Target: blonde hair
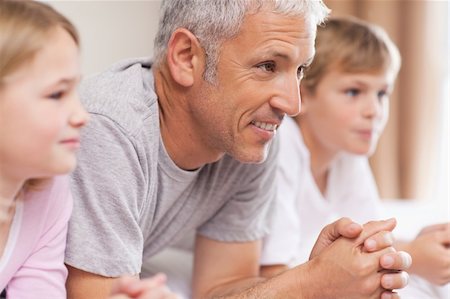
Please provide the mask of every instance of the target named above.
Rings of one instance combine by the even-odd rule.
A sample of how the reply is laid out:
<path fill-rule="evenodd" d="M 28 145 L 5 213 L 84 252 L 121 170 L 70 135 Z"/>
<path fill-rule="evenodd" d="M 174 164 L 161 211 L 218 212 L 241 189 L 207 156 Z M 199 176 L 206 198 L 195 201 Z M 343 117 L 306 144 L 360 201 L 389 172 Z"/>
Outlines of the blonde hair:
<path fill-rule="evenodd" d="M 0 0 L 0 89 L 5 77 L 16 70 L 25 63 L 30 61 L 39 50 L 44 47 L 50 34 L 55 28 L 60 27 L 67 31 L 79 46 L 79 39 L 78 34 L 75 28 L 66 18 L 49 6 L 41 2 L 25 0 Z"/>
<path fill-rule="evenodd" d="M 401 58 L 397 47 L 382 28 L 373 24 L 351 17 L 344 18 L 333 18 L 326 21 L 324 26 L 318 27 L 315 47 L 316 53 L 313 61 L 306 71 L 301 84 L 309 90 L 313 92 L 324 75 L 332 69 L 339 69 L 340 71 L 352 73 L 363 72 L 378 72 L 385 71 L 392 72 L 395 78 L 399 70 L 401 62 Z"/>
<path fill-rule="evenodd" d="M 0 0 L 0 91 L 2 88 L 6 77 L 34 58 L 35 54 L 46 45 L 49 36 L 55 28 L 59 27 L 67 31 L 78 46 L 79 44 L 79 37 L 77 31 L 71 22 L 59 13 L 49 6 L 40 2 L 25 0 Z M 49 179 L 31 179 L 24 183 L 23 190 L 30 189 L 35 189 L 43 185 Z"/>

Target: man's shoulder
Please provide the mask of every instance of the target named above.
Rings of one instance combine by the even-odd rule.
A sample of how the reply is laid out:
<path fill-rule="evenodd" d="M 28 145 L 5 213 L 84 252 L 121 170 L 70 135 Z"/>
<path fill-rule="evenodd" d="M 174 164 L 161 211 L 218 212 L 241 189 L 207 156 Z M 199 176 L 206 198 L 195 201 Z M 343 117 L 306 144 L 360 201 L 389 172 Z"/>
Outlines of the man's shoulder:
<path fill-rule="evenodd" d="M 152 64 L 150 58 L 134 58 L 118 62 L 105 71 L 91 76 L 84 80 L 80 87 L 80 96 L 83 104 L 89 113 L 102 116 L 107 118 L 121 127 L 130 134 L 140 130 L 143 124 L 148 121 L 157 122 L 158 112 L 157 96 L 154 90 L 154 81 L 151 68 Z"/>

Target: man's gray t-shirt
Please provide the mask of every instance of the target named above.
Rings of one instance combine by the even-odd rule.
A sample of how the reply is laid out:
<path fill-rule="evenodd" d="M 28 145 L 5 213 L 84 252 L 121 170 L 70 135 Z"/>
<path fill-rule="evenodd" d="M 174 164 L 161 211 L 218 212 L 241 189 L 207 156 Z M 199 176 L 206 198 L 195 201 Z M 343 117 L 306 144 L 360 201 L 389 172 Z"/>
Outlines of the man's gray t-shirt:
<path fill-rule="evenodd" d="M 167 154 L 160 135 L 158 105 L 150 59 L 133 59 L 116 64 L 109 70 L 84 81 L 80 90 L 82 102 L 90 114 L 90 123 L 83 129 L 81 141 L 82 145 L 78 158 L 78 165 L 72 176 L 72 189 L 74 200 L 74 211 L 70 222 L 66 253 L 66 263 L 76 268 L 103 276 L 114 277 L 125 274 L 136 274 L 140 272 L 143 259 L 148 258 L 179 239 L 185 234 L 196 229 L 199 234 L 215 240 L 229 242 L 242 242 L 260 239 L 267 233 L 266 214 L 270 204 L 275 195 L 274 183 L 276 146 L 272 146 L 268 159 L 263 164 L 243 164 L 226 155 L 217 162 L 206 165 L 196 171 L 185 171 L 176 166 Z"/>

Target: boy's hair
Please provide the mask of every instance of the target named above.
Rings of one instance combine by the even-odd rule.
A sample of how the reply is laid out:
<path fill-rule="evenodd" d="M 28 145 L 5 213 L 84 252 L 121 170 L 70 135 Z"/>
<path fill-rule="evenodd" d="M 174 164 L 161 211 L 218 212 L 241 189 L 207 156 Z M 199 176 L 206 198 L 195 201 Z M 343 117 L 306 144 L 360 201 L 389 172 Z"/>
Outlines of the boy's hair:
<path fill-rule="evenodd" d="M 204 50 L 206 55 L 206 68 L 204 74 L 204 79 L 211 83 L 215 82 L 216 76 L 216 67 L 218 62 L 220 47 L 223 42 L 232 38 L 238 33 L 246 15 L 254 13 L 267 6 L 275 12 L 289 16 L 296 16 L 307 17 L 317 24 L 321 23 L 329 13 L 328 8 L 319 0 L 312 1 L 308 0 L 218 0 L 211 1 L 198 0 L 163 0 L 161 7 L 161 15 L 159 23 L 159 28 L 155 38 L 154 47 L 154 57 L 156 66 L 160 65 L 164 60 L 168 43 L 173 32 L 178 28 L 183 27 L 195 34 Z"/>
<path fill-rule="evenodd" d="M 79 37 L 77 31 L 72 23 L 59 13 L 49 6 L 41 2 L 25 0 L 0 0 L 0 93 L 3 87 L 5 78 L 12 73 L 33 59 L 36 53 L 47 44 L 49 35 L 57 28 L 59 27 L 67 31 L 78 46 L 79 44 Z M 46 183 L 49 179 L 29 179 L 24 185 L 22 190 L 37 189 Z"/>
<path fill-rule="evenodd" d="M 49 35 L 55 28 L 60 27 L 68 32 L 78 46 L 79 44 L 79 39 L 77 31 L 71 22 L 59 13 L 49 6 L 41 2 L 25 0 L 0 0 L 0 88 L 1 90 L 4 78 L 32 59 L 38 51 L 46 45 Z"/>
<path fill-rule="evenodd" d="M 354 73 L 361 72 L 380 72 L 387 71 L 396 76 L 400 67 L 401 61 L 400 55 L 397 47 L 382 28 L 373 24 L 351 17 L 344 18 L 333 18 L 326 21 L 325 25 L 318 28 L 315 47 L 316 53 L 313 61 L 310 67 L 306 70 L 305 75 L 301 84 L 309 90 L 313 92 L 324 75 L 331 69 L 337 69 L 344 72 Z"/>

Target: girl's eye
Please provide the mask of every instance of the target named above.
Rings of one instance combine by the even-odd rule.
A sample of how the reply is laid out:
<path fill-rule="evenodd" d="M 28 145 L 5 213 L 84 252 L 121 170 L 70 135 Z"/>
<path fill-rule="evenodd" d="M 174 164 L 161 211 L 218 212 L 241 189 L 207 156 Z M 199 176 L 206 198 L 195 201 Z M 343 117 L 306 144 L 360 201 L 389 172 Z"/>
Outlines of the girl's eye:
<path fill-rule="evenodd" d="M 360 94 L 360 90 L 356 89 L 352 88 L 354 89 L 349 89 L 345 91 L 345 93 L 347 96 L 354 97 L 358 96 Z"/>
<path fill-rule="evenodd" d="M 64 94 L 64 92 L 63 91 L 60 91 L 52 93 L 51 94 L 47 96 L 50 99 L 58 100 L 62 98 Z"/>
<path fill-rule="evenodd" d="M 275 63 L 273 62 L 267 62 L 263 63 L 257 66 L 259 68 L 266 72 L 275 72 Z"/>

